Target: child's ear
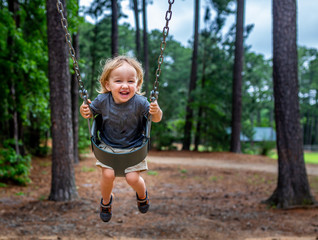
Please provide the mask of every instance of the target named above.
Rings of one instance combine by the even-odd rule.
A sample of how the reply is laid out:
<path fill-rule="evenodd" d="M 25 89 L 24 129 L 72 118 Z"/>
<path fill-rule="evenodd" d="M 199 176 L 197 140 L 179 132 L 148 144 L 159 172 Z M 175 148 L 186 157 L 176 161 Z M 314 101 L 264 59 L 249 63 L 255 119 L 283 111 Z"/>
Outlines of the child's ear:
<path fill-rule="evenodd" d="M 137 86 L 137 90 L 138 92 L 141 91 L 142 85 L 140 82 L 141 81 L 138 81 Z"/>
<path fill-rule="evenodd" d="M 111 91 L 109 84 L 109 82 L 108 80 L 105 84 L 105 87 L 107 91 Z"/>

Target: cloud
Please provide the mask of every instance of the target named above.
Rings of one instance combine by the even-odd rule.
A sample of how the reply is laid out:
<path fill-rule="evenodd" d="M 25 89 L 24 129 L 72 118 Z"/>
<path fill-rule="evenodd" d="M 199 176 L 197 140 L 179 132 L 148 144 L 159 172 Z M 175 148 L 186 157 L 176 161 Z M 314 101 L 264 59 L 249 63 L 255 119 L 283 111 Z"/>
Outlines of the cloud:
<path fill-rule="evenodd" d="M 246 39 L 246 44 L 251 45 L 253 50 L 266 56 L 266 58 L 270 58 L 272 54 L 272 15 L 271 11 L 272 5 L 270 0 L 257 0 L 259 1 L 251 0 L 246 0 L 245 17 L 245 25 L 254 24 L 254 27 L 247 40 Z"/>
<path fill-rule="evenodd" d="M 317 1 L 303 0 L 299 0 L 298 3 L 298 44 L 302 46 L 313 47 L 318 49 L 318 30 L 317 26 L 318 20 L 318 3 Z"/>

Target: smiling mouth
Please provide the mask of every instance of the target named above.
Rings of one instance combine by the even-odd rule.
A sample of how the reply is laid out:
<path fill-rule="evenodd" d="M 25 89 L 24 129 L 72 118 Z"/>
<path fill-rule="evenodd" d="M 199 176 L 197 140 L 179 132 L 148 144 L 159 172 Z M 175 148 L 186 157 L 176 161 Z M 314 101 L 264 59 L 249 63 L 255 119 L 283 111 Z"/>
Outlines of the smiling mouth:
<path fill-rule="evenodd" d="M 129 95 L 129 92 L 120 92 L 121 95 Z"/>

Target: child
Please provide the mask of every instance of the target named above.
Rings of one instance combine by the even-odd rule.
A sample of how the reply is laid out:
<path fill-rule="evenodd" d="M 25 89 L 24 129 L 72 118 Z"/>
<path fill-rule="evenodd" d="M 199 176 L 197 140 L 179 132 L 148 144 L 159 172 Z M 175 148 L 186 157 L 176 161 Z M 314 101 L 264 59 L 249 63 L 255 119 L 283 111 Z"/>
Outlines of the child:
<path fill-rule="evenodd" d="M 101 114 L 103 119 L 103 130 L 100 135 L 102 143 L 99 147 L 107 151 L 120 152 L 130 152 L 142 144 L 143 138 L 142 132 L 143 126 L 143 119 L 149 112 L 152 116 L 152 122 L 160 122 L 162 117 L 162 112 L 156 100 L 149 104 L 146 98 L 140 95 L 143 79 L 143 71 L 140 63 L 133 58 L 123 56 L 119 56 L 107 61 L 100 77 L 100 93 L 92 103 L 89 99 L 90 106 L 83 103 L 80 108 L 81 115 L 85 118 L 90 118 L 96 114 Z M 149 199 L 144 179 L 140 176 L 140 172 L 148 169 L 145 158 L 142 162 L 125 170 L 125 177 L 128 184 L 135 190 L 136 194 L 138 208 L 141 213 L 146 213 L 149 208 Z M 115 175 L 114 170 L 110 167 L 105 165 L 97 160 L 96 165 L 101 168 L 101 208 L 100 217 L 104 222 L 108 222 L 112 216 L 112 206 L 113 196 L 112 192 Z"/>

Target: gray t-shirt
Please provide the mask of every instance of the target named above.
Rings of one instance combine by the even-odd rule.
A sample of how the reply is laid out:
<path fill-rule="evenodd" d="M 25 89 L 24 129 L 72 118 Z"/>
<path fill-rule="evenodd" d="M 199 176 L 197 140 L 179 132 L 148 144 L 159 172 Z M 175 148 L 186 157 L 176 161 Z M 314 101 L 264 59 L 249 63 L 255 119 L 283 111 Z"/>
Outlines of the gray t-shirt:
<path fill-rule="evenodd" d="M 94 115 L 97 114 L 101 114 L 103 119 L 102 124 L 102 130 L 100 134 L 101 140 L 106 144 L 110 146 L 116 148 L 130 148 L 140 146 L 142 143 L 144 135 L 143 134 L 146 118 L 148 116 L 149 108 L 149 103 L 147 100 L 147 98 L 137 94 L 133 97 L 127 102 L 120 104 L 116 104 L 114 101 L 111 93 L 104 93 L 97 96 L 91 104 L 90 107 Z"/>

